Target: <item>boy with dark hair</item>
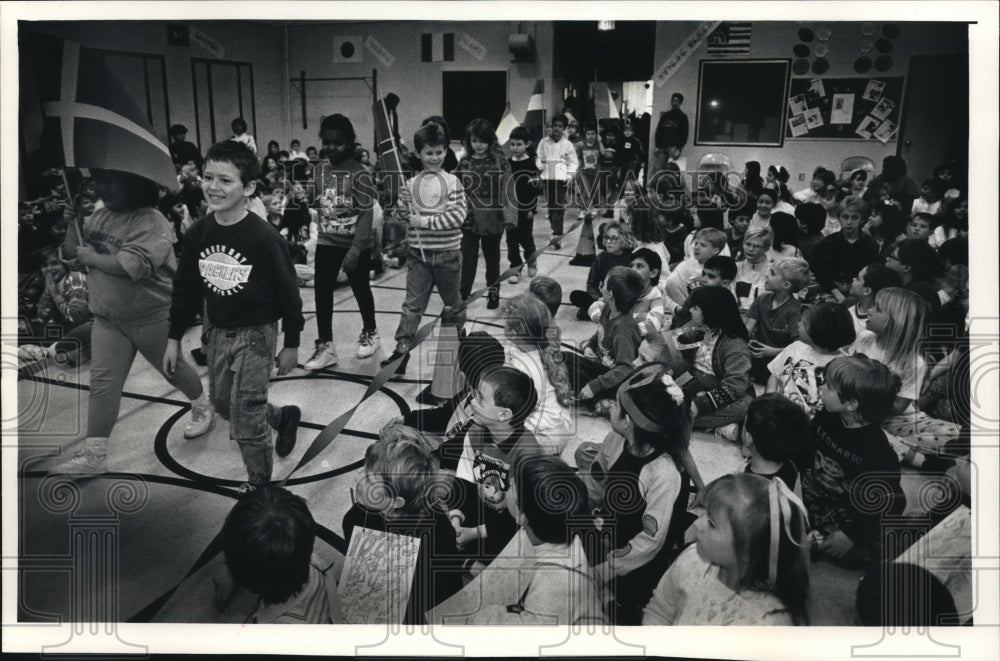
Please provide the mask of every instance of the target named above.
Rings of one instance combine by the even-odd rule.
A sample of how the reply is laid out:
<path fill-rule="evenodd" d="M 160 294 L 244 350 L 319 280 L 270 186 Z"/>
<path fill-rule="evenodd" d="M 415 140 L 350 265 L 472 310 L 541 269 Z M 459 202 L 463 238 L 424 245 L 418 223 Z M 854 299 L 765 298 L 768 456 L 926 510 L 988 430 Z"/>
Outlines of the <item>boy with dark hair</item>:
<path fill-rule="evenodd" d="M 826 222 L 827 212 L 823 205 L 813 202 L 808 202 L 798 205 L 795 209 L 795 215 L 798 226 L 798 245 L 804 259 L 809 263 L 811 268 L 815 268 L 815 253 L 817 245 L 825 238 L 822 232 Z"/>
<path fill-rule="evenodd" d="M 717 286 L 732 291 L 733 283 L 737 273 L 737 264 L 733 258 L 725 255 L 716 255 L 706 260 L 702 268 L 702 275 L 699 282 L 699 286 Z M 671 330 L 680 328 L 691 321 L 690 307 L 691 308 L 690 294 L 683 304 L 675 308 L 672 314 L 670 326 Z"/>
<path fill-rule="evenodd" d="M 590 405 L 597 414 L 607 416 L 613 403 L 617 388 L 632 371 L 642 339 L 638 325 L 631 312 L 643 291 L 642 277 L 634 270 L 625 266 L 616 266 L 609 271 L 602 292 L 605 305 L 597 322 L 597 330 L 587 343 L 584 353 L 586 360 L 580 361 L 581 379 L 586 381 L 579 394 L 580 400 L 593 400 Z"/>
<path fill-rule="evenodd" d="M 552 118 L 550 123 L 549 134 L 540 141 L 537 149 L 536 166 L 545 190 L 546 201 L 554 248 L 559 249 L 562 235 L 566 203 L 568 182 L 572 181 L 578 168 L 578 162 L 575 149 L 572 143 L 563 136 L 568 121 L 564 115 L 560 114 Z"/>
<path fill-rule="evenodd" d="M 749 194 L 745 204 L 738 208 L 730 209 L 728 214 L 730 227 L 725 230 L 727 243 L 731 255 L 734 260 L 742 258 L 743 252 L 743 239 L 750 222 L 756 211 L 757 201 L 755 195 Z"/>
<path fill-rule="evenodd" d="M 538 276 L 533 279 L 529 285 L 529 292 L 544 303 L 553 318 L 554 318 L 561 304 L 562 290 L 561 285 L 555 280 L 546 276 Z"/>
<path fill-rule="evenodd" d="M 175 124 L 170 127 L 169 133 L 170 143 L 169 147 L 173 163 L 179 168 L 189 162 L 193 162 L 200 170 L 203 164 L 203 160 L 197 146 L 192 143 L 186 141 L 188 130 L 183 124 Z"/>
<path fill-rule="evenodd" d="M 630 267 L 639 274 L 643 282 L 643 289 L 639 299 L 632 308 L 631 313 L 633 317 L 639 325 L 640 333 L 644 336 L 651 332 L 658 333 L 662 327 L 664 314 L 662 289 L 658 285 L 662 263 L 658 254 L 647 248 L 637 248 L 630 256 Z M 606 304 L 603 299 L 597 301 L 590 307 L 589 312 L 591 320 L 597 323 Z"/>
<path fill-rule="evenodd" d="M 297 365 L 299 338 L 304 322 L 296 274 L 285 244 L 266 220 L 247 210 L 246 199 L 254 192 L 259 166 L 255 155 L 244 145 L 230 140 L 212 146 L 207 153 L 203 186 L 210 213 L 196 222 L 185 234 L 179 266 L 174 279 L 167 347 L 163 359 L 163 370 L 171 374 L 177 365 L 180 339 L 199 311 L 208 310 L 204 338 L 208 362 L 210 395 L 215 411 L 230 421 L 230 438 L 238 443 L 249 475 L 243 489 L 251 490 L 269 483 L 273 466 L 271 428 L 278 432 L 275 450 L 280 457 L 286 457 L 294 447 L 301 412 L 297 406 L 277 407 L 266 401 L 272 367 L 277 363 L 279 376 L 289 373 Z M 279 318 L 284 332 L 284 348 L 275 357 Z"/>
<path fill-rule="evenodd" d="M 257 152 L 257 147 L 253 136 L 247 133 L 248 127 L 247 123 L 242 117 L 238 117 L 231 121 L 231 128 L 234 134 L 229 140 L 245 145 L 255 156 Z"/>
<path fill-rule="evenodd" d="M 821 203 L 825 200 L 828 187 L 834 185 L 836 181 L 836 175 L 831 171 L 819 165 L 814 171 L 811 178 L 810 187 L 797 192 L 792 197 L 799 203 Z"/>
<path fill-rule="evenodd" d="M 380 364 L 384 367 L 400 359 L 395 374 L 405 374 L 411 346 L 422 316 L 426 309 L 432 289 L 436 286 L 445 306 L 456 308 L 461 303 L 460 286 L 462 256 L 461 251 L 462 227 L 466 214 L 466 200 L 462 184 L 455 175 L 443 170 L 447 144 L 444 129 L 432 121 L 420 128 L 414 135 L 414 144 L 423 169 L 400 188 L 397 220 L 407 224 L 409 248 L 406 291 L 401 318 L 395 335 L 396 347 L 390 356 Z M 464 311 L 454 316 L 454 323 L 460 330 L 465 319 Z"/>
<path fill-rule="evenodd" d="M 529 278 L 535 277 L 537 270 L 536 248 L 533 237 L 533 223 L 537 208 L 537 202 L 540 191 L 540 182 L 535 164 L 527 152 L 531 142 L 529 132 L 522 125 L 512 129 L 508 143 L 512 154 L 508 162 L 510 166 L 510 179 L 517 211 L 517 228 L 507 227 L 506 236 L 510 268 L 521 266 L 527 260 L 527 273 Z M 509 282 L 513 284 L 520 280 L 520 271 L 509 278 Z M 524 260 L 521 256 L 520 249 L 524 250 Z"/>
<path fill-rule="evenodd" d="M 770 479 L 779 478 L 801 498 L 801 487 L 798 470 L 793 461 L 794 457 L 801 455 L 809 439 L 809 417 L 803 409 L 787 398 L 777 393 L 766 393 L 757 397 L 749 404 L 742 432 L 743 456 L 747 458 L 745 472 L 755 474 Z"/>
<path fill-rule="evenodd" d="M 448 512 L 455 528 L 457 543 L 472 556 L 489 560 L 504 548 L 517 531 L 517 524 L 507 511 L 506 498 L 509 487 L 511 465 L 516 457 L 524 455 L 542 455 L 543 451 L 534 435 L 525 428 L 525 421 L 538 405 L 538 395 L 530 376 L 512 367 L 502 366 L 483 373 L 471 404 L 472 424 L 461 439 L 463 451 L 456 470 L 457 485 L 461 506 Z"/>
<path fill-rule="evenodd" d="M 899 287 L 903 285 L 900 275 L 889 267 L 879 263 L 874 262 L 861 269 L 861 270 L 851 283 L 850 295 L 855 299 L 855 303 L 849 309 L 854 325 L 856 334 L 860 334 L 862 330 L 867 330 L 867 321 L 875 305 L 875 295 L 882 289 L 888 287 Z"/>
<path fill-rule="evenodd" d="M 809 522 L 819 537 L 818 550 L 836 561 L 850 565 L 890 560 L 881 556 L 882 516 L 902 513 L 906 500 L 900 484 L 899 460 L 879 425 L 890 413 L 900 387 L 900 379 L 879 362 L 860 355 L 836 358 L 827 365 L 825 382 L 819 390 L 824 409 L 816 413 L 811 424 L 811 460 L 803 463 L 802 488 L 805 503 L 809 511 Z M 888 489 L 889 505 L 875 512 L 858 509 L 856 504 L 869 501 L 865 493 L 876 485 L 881 490 Z"/>
<path fill-rule="evenodd" d="M 259 606 L 249 621 L 256 624 L 326 624 L 334 622 L 333 609 L 325 577 L 312 553 L 315 539 L 315 524 L 306 502 L 300 497 L 280 487 L 261 488 L 239 500 L 227 516 L 222 533 L 224 557 L 235 587 L 244 588 L 260 597 Z"/>
<path fill-rule="evenodd" d="M 689 128 L 688 117 L 680 108 L 684 100 L 683 94 L 675 93 L 671 95 L 671 109 L 661 114 L 654 135 L 654 142 L 656 150 L 656 160 L 654 166 L 654 172 L 662 170 L 666 167 L 668 161 L 677 159 L 688 140 Z"/>

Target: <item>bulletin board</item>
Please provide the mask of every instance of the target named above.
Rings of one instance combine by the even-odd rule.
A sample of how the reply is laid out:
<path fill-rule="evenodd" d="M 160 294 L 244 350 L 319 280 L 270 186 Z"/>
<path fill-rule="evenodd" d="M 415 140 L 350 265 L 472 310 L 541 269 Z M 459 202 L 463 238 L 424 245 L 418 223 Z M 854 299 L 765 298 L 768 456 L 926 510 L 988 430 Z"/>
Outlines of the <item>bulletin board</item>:
<path fill-rule="evenodd" d="M 895 139 L 898 134 L 903 98 L 904 76 L 892 77 L 820 78 L 793 78 L 790 83 L 787 119 L 785 125 L 785 137 L 789 139 L 876 140 L 884 144 Z"/>

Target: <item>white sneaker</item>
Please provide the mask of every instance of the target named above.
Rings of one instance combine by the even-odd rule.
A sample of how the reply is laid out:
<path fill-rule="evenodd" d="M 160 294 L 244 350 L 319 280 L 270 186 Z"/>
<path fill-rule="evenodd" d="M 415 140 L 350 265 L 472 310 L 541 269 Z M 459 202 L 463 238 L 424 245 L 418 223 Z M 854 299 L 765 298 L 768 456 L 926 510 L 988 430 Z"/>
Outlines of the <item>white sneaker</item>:
<path fill-rule="evenodd" d="M 357 353 L 356 354 L 357 358 L 367 358 L 375 354 L 380 347 L 380 338 L 377 330 L 372 332 L 364 331 L 359 336 Z"/>
<path fill-rule="evenodd" d="M 210 404 L 203 406 L 192 406 L 191 412 L 188 425 L 184 428 L 184 437 L 190 439 L 203 435 L 211 429 L 214 421 L 214 407 Z"/>
<path fill-rule="evenodd" d="M 18 358 L 24 362 L 33 362 L 44 359 L 50 354 L 46 348 L 39 345 L 27 344 L 29 345 L 23 345 L 18 348 Z"/>
<path fill-rule="evenodd" d="M 317 340 L 315 350 L 312 356 L 304 365 L 305 370 L 317 370 L 338 364 L 338 359 L 333 342 L 324 342 Z"/>
<path fill-rule="evenodd" d="M 508 279 L 508 283 L 513 284 L 517 284 L 520 280 L 520 271 L 518 271 L 510 276 Z"/>

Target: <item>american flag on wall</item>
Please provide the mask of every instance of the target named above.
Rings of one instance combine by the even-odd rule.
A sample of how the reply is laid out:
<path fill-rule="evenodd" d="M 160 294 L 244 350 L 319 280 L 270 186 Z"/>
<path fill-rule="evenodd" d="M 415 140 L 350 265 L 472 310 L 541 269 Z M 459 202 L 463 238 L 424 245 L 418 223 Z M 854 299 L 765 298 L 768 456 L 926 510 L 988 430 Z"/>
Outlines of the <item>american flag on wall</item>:
<path fill-rule="evenodd" d="M 751 30 L 752 23 L 748 22 L 724 22 L 707 37 L 707 54 L 712 55 L 736 55 L 749 54 L 750 50 Z"/>

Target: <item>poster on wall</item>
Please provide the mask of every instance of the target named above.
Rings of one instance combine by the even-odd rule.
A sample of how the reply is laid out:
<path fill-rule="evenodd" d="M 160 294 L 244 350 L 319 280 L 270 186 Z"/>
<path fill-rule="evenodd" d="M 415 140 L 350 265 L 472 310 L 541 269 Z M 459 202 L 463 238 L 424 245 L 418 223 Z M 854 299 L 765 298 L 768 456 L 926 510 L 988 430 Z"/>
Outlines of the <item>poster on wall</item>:
<path fill-rule="evenodd" d="M 898 129 L 898 125 L 891 120 L 885 120 L 872 135 L 883 144 L 885 144 L 894 136 Z"/>
<path fill-rule="evenodd" d="M 826 95 L 825 88 L 822 79 L 812 79 L 810 82 L 806 92 L 807 101 L 811 102 L 815 102 L 825 97 Z"/>
<path fill-rule="evenodd" d="M 866 101 L 877 102 L 881 98 L 885 88 L 885 82 L 878 80 L 869 80 L 869 81 L 862 97 Z"/>
<path fill-rule="evenodd" d="M 886 120 L 892 112 L 896 104 L 891 100 L 883 96 L 871 112 L 871 115 L 882 121 Z"/>
<path fill-rule="evenodd" d="M 808 127 L 804 114 L 794 115 L 788 119 L 788 124 L 793 137 L 797 137 L 802 136 L 808 133 Z"/>
<path fill-rule="evenodd" d="M 800 94 L 789 98 L 789 108 L 791 115 L 795 116 L 803 114 L 808 110 L 808 107 L 805 94 Z"/>
<path fill-rule="evenodd" d="M 854 94 L 845 93 L 847 94 L 834 94 L 830 123 L 833 124 L 850 124 L 853 118 Z"/>
<path fill-rule="evenodd" d="M 823 125 L 824 123 L 821 112 L 819 108 L 810 108 L 804 115 L 807 127 L 810 129 L 816 128 Z"/>
<path fill-rule="evenodd" d="M 860 123 L 855 132 L 858 135 L 866 139 L 870 139 L 877 128 L 878 128 L 881 122 L 875 118 L 869 115 Z"/>

